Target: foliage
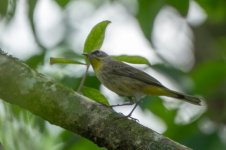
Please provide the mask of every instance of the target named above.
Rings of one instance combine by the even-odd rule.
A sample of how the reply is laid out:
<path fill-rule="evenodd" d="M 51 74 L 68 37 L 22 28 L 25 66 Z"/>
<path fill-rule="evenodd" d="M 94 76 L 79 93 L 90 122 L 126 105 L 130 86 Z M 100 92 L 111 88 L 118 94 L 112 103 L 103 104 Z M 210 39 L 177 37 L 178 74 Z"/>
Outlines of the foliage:
<path fill-rule="evenodd" d="M 148 110 L 163 120 L 167 127 L 165 135 L 177 141 L 195 149 L 211 150 L 212 149 L 225 149 L 225 142 L 219 133 L 223 132 L 225 128 L 226 118 L 226 96 L 225 92 L 226 86 L 226 43 L 226 32 L 225 28 L 226 24 L 226 17 L 225 0 L 197 0 L 197 2 L 204 10 L 207 14 L 207 20 L 199 27 L 192 27 L 195 38 L 194 46 L 196 61 L 192 71 L 188 73 L 182 71 L 173 66 L 169 66 L 159 63 L 151 67 L 162 73 L 170 79 L 178 83 L 185 92 L 190 93 L 196 93 L 205 97 L 208 108 L 207 112 L 198 119 L 183 125 L 175 123 L 175 118 L 178 113 L 178 109 L 167 109 L 161 99 L 156 97 L 146 97 L 141 105 L 142 109 Z M 32 139 L 32 135 L 27 134 L 28 130 L 39 135 L 42 141 L 47 140 L 43 147 L 36 147 L 41 146 L 38 141 L 34 140 L 33 143 L 29 149 L 45 149 L 59 142 L 54 140 L 55 137 L 49 132 L 49 128 L 44 121 L 18 108 L 2 103 L 4 109 L 7 109 L 7 115 L 0 118 L 0 130 L 6 132 L 0 132 L 0 142 L 5 148 L 16 149 L 24 149 L 24 147 L 16 146 L 12 147 L 11 143 L 5 142 L 12 137 L 16 138 L 23 133 L 25 134 L 20 138 L 20 143 L 28 144 L 29 142 L 25 139 Z M 152 37 L 153 28 L 156 17 L 160 11 L 166 6 L 170 6 L 177 10 L 181 16 L 186 17 L 190 6 L 191 1 L 187 0 L 137 0 L 137 6 L 138 10 L 135 16 L 144 35 L 149 42 L 155 47 L 155 43 Z M 34 20 L 34 15 L 37 5 L 37 1 L 31 0 L 27 0 L 27 4 L 28 10 L 27 15 L 29 22 L 35 41 L 39 48 L 40 53 L 32 56 L 24 61 L 30 66 L 36 69 L 46 63 L 47 49 L 40 41 Z M 74 149 L 101 149 L 94 144 L 76 135 L 64 130 L 60 132 L 59 136 L 63 143 L 57 149 L 71 150 Z M 100 49 L 103 43 L 107 26 L 109 25 L 110 21 L 102 21 L 93 28 L 85 42 L 83 52 L 89 52 L 96 49 Z M 65 37 L 55 48 L 63 47 L 60 58 L 52 58 L 53 63 L 74 63 L 76 67 L 80 64 L 84 64 L 79 52 L 72 51 L 64 40 L 69 37 Z M 97 97 L 102 97 L 99 100 L 107 104 L 106 98 L 101 93 L 97 93 L 100 84 L 96 78 L 92 73 L 87 73 L 88 75 L 81 92 L 85 95 L 92 98 Z M 15 0 L 0 0 L 0 21 L 5 21 L 8 25 L 14 18 L 18 2 Z M 150 65 L 151 60 L 140 56 L 114 56 L 117 59 L 131 63 Z M 84 76 L 78 76 L 74 77 L 66 76 L 58 80 L 66 85 L 77 89 L 79 83 Z M 56 4 L 64 11 L 72 2 L 72 0 L 55 0 Z M 206 120 L 212 124 L 208 130 L 199 126 Z M 12 115 L 14 121 L 21 126 L 20 130 L 9 123 L 8 119 L 12 119 Z M 93 3 L 99 3 L 96 1 L 85 1 L 98 10 L 102 2 L 98 5 Z M 192 80 L 193 86 L 186 86 L 185 80 Z M 9 124 L 7 131 L 3 122 Z M 73 56 L 73 59 L 69 59 L 68 56 Z M 111 1 L 113 4 L 115 1 Z"/>
<path fill-rule="evenodd" d="M 108 101 L 107 100 L 99 91 L 99 90 L 92 88 L 88 87 L 84 87 L 83 85 L 82 92 L 83 94 L 91 99 L 95 100 L 95 101 L 105 105 L 109 105 Z"/>
<path fill-rule="evenodd" d="M 85 42 L 84 48 L 83 51 L 86 52 L 90 52 L 94 50 L 100 49 L 103 43 L 105 35 L 105 30 L 108 25 L 111 22 L 109 21 L 103 21 L 97 24 L 97 25 L 93 27 L 88 36 Z"/>
<path fill-rule="evenodd" d="M 145 58 L 141 56 L 132 56 L 124 55 L 120 55 L 118 56 L 111 56 L 114 58 L 120 61 L 122 61 L 134 64 L 142 64 L 151 65 L 149 61 Z"/>

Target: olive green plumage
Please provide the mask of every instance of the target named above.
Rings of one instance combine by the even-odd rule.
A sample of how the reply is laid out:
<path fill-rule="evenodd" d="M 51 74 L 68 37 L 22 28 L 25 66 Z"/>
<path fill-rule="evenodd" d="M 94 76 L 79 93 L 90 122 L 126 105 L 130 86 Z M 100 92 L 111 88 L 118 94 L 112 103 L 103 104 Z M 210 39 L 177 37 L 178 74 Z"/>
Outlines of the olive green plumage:
<path fill-rule="evenodd" d="M 127 64 L 114 59 L 109 56 L 104 52 L 102 51 L 97 50 L 87 54 L 85 54 L 89 60 L 94 70 L 97 77 L 101 82 L 104 85 L 109 89 L 114 92 L 121 96 L 131 97 L 135 97 L 136 100 L 139 101 L 140 97 L 144 95 L 167 96 L 183 100 L 190 103 L 197 105 L 201 105 L 201 101 L 200 98 L 183 94 L 169 89 L 162 85 L 158 80 L 146 73 Z"/>

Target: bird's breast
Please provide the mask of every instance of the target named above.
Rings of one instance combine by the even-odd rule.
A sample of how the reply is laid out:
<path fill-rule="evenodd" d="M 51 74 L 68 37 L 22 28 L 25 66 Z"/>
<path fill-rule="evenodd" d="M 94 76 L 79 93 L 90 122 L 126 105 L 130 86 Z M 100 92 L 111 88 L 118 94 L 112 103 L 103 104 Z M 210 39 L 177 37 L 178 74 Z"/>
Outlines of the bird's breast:
<path fill-rule="evenodd" d="M 117 94 L 121 96 L 131 97 L 132 96 L 139 95 L 141 94 L 140 90 L 143 85 L 143 83 L 137 80 L 132 79 L 128 77 L 112 74 L 112 73 L 107 71 L 107 69 L 101 68 L 100 68 L 99 72 L 96 72 L 96 75 L 97 77 L 101 82 L 104 85 L 109 89 Z"/>
<path fill-rule="evenodd" d="M 95 71 L 96 75 L 98 73 L 103 65 L 103 64 L 100 60 L 94 59 L 93 59 L 90 61 L 94 71 Z"/>

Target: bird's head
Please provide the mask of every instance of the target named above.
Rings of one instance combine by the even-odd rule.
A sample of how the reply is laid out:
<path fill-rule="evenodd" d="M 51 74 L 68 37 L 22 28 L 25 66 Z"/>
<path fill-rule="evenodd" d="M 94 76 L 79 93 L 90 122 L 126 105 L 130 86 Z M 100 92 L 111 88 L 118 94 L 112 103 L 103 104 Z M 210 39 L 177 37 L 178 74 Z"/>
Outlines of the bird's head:
<path fill-rule="evenodd" d="M 108 57 L 110 56 L 104 52 L 99 50 L 94 50 L 96 51 L 93 51 L 89 53 L 83 53 L 83 55 L 87 57 L 91 64 L 94 70 L 98 69 L 99 67 L 103 65 L 103 60 Z"/>
<path fill-rule="evenodd" d="M 108 57 L 108 56 L 105 52 L 98 50 L 94 50 L 96 51 L 93 51 L 89 53 L 83 53 L 83 55 L 85 55 L 91 62 L 92 59 L 96 59 L 100 60 L 106 57 Z"/>

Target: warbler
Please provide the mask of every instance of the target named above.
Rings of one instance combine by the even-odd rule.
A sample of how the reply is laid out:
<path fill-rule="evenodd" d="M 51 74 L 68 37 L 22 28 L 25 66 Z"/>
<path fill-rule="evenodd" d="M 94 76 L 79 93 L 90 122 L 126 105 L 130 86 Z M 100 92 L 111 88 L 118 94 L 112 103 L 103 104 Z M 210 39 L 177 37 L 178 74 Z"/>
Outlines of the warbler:
<path fill-rule="evenodd" d="M 132 110 L 126 117 L 130 117 L 140 101 L 141 97 L 145 95 L 160 96 L 166 96 L 175 98 L 197 105 L 201 105 L 201 98 L 193 96 L 188 95 L 174 91 L 166 87 L 162 84 L 156 79 L 148 74 L 125 63 L 114 59 L 104 52 L 99 50 L 96 50 L 86 54 L 82 54 L 88 58 L 97 77 L 103 85 L 120 96 L 124 96 L 130 98 L 130 104 L 137 103 Z"/>

